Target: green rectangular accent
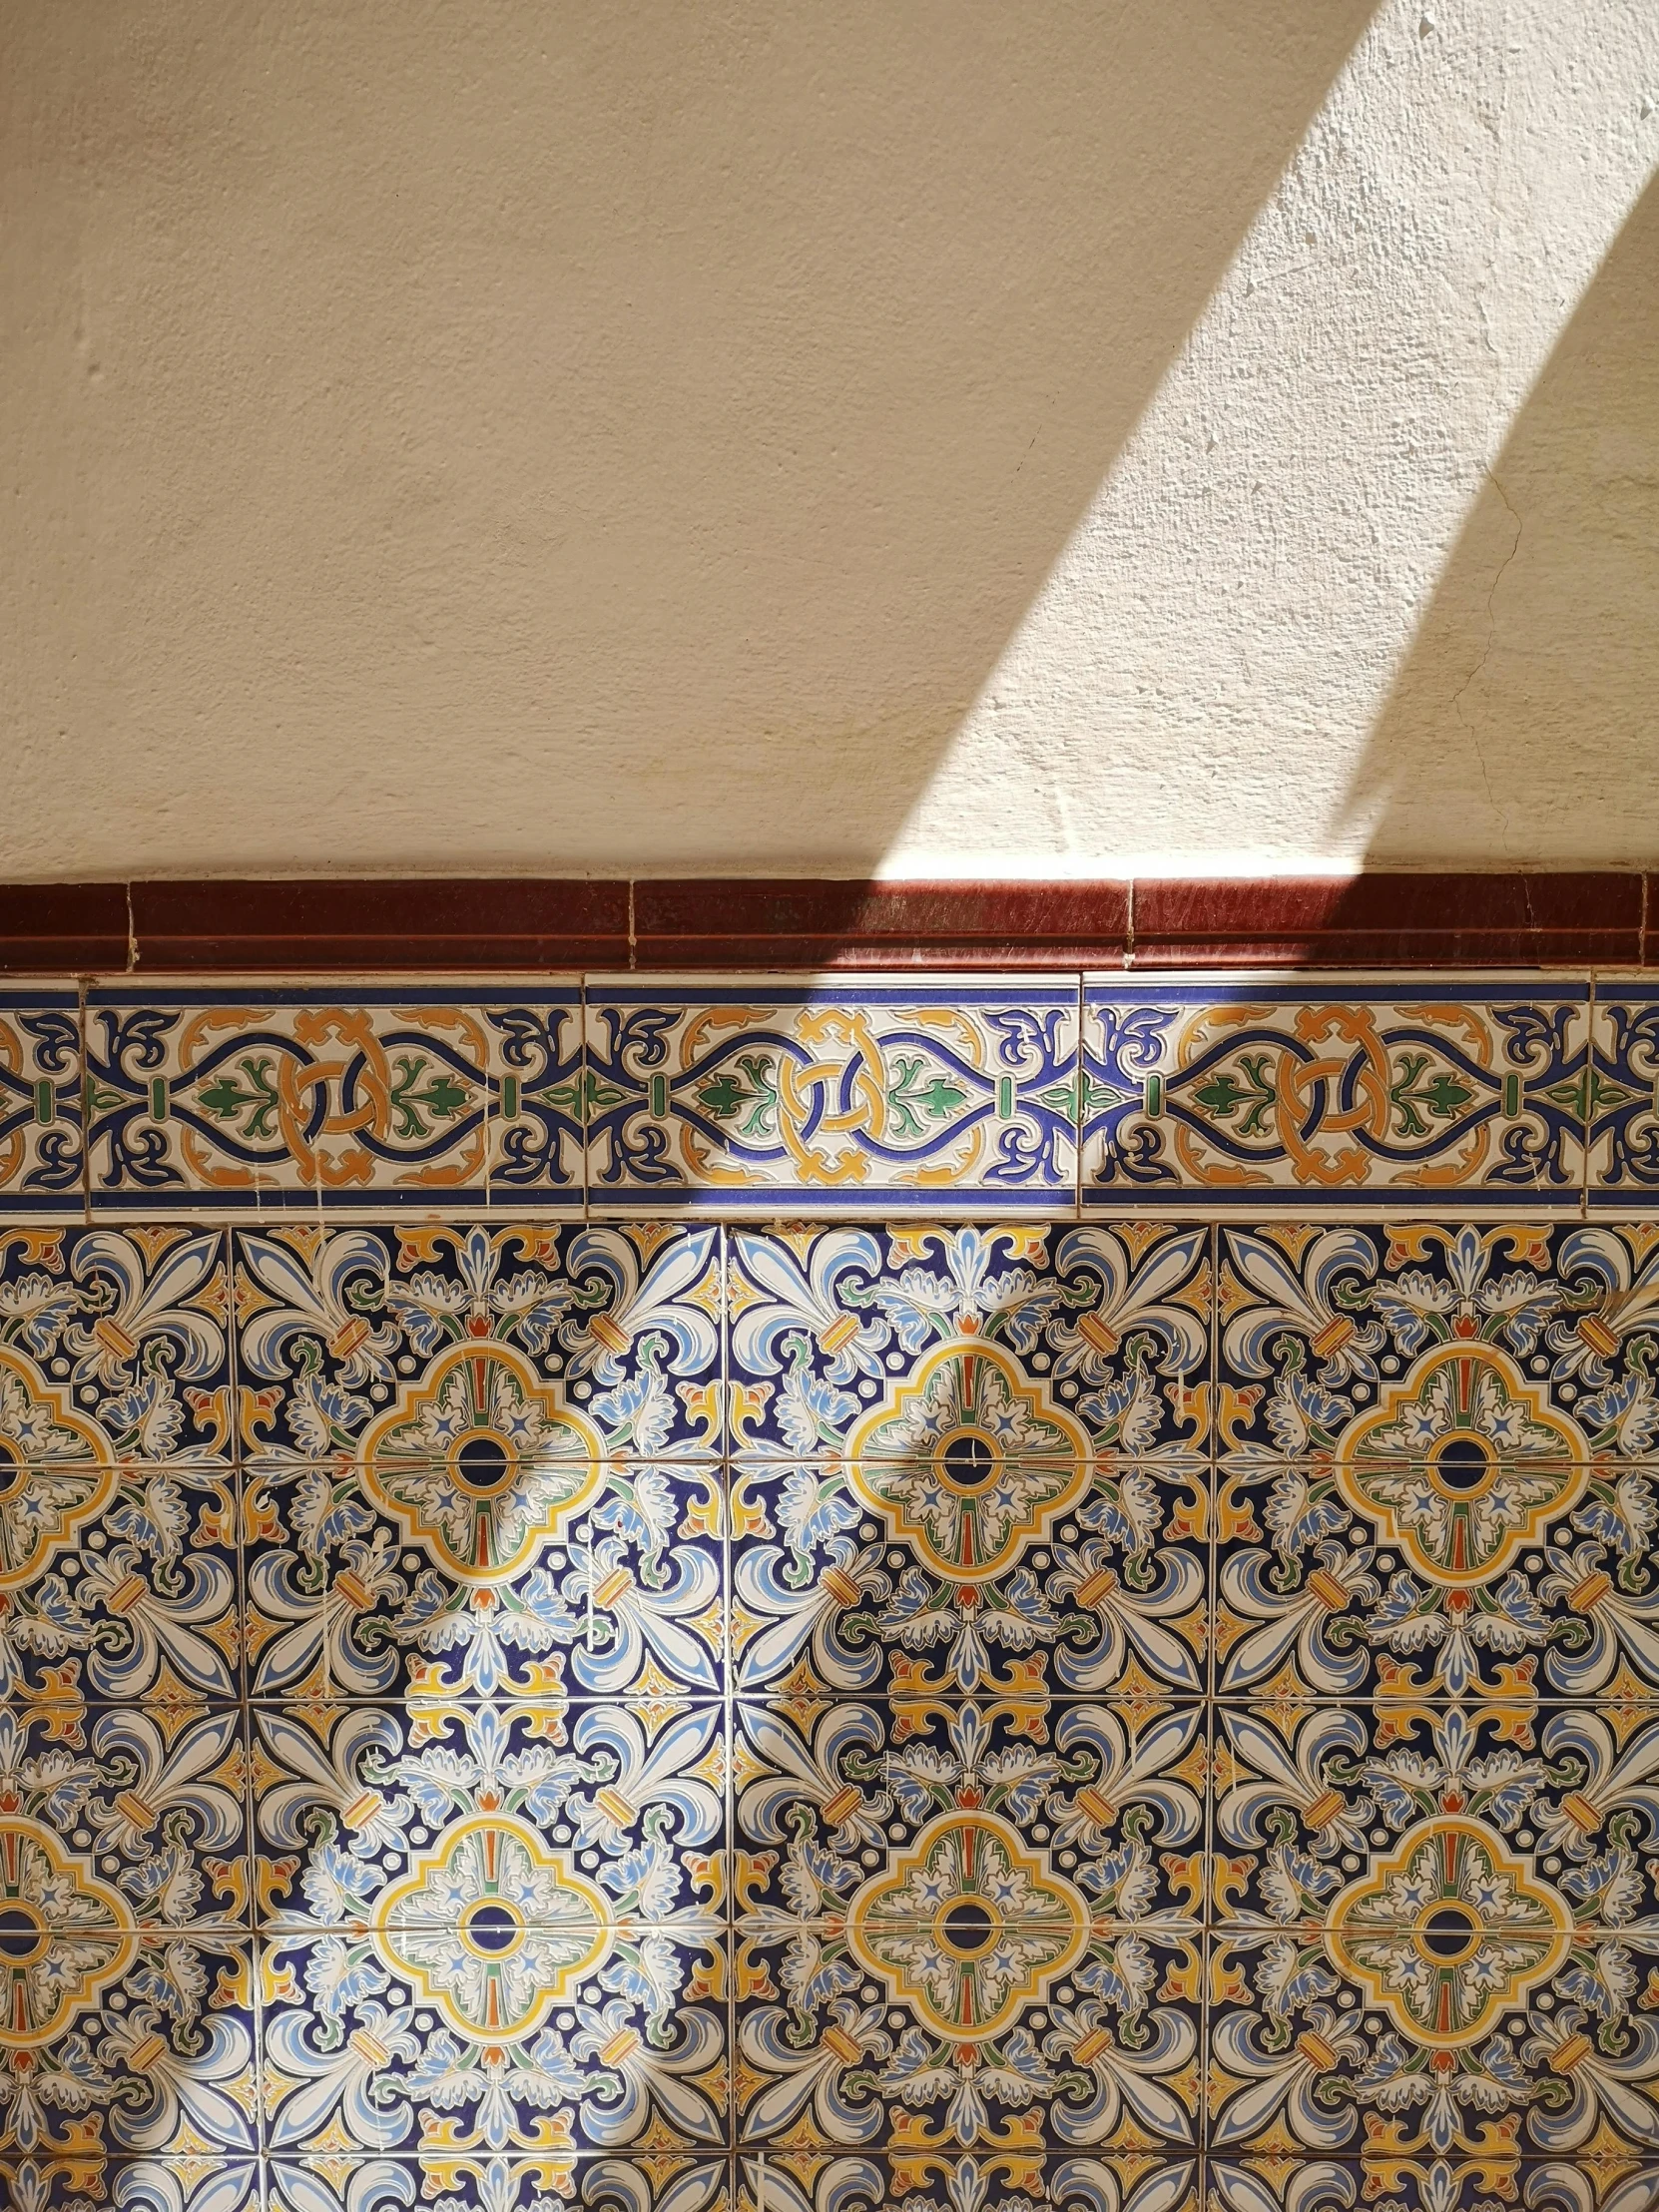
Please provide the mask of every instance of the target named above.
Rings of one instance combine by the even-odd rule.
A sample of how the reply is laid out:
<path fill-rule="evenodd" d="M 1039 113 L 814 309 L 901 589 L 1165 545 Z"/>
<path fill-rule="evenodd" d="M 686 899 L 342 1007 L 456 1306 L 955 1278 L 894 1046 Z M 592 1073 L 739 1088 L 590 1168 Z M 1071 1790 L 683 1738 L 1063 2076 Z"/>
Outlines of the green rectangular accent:
<path fill-rule="evenodd" d="M 506 1075 L 501 1078 L 500 1093 L 500 1113 L 503 1120 L 511 1121 L 517 1118 L 519 1110 L 519 1080 L 516 1076 Z"/>
<path fill-rule="evenodd" d="M 1511 1071 L 1504 1076 L 1502 1110 L 1505 1118 L 1513 1120 L 1518 1117 L 1520 1110 L 1520 1075 Z"/>
<path fill-rule="evenodd" d="M 1161 1117 L 1163 1101 L 1163 1081 L 1161 1075 L 1154 1073 L 1145 1078 L 1144 1109 L 1148 1118 L 1156 1119 Z"/>
<path fill-rule="evenodd" d="M 37 1081 L 35 1088 L 35 1118 L 40 1125 L 50 1125 L 55 1119 L 55 1093 L 51 1080 L 43 1078 Z"/>
<path fill-rule="evenodd" d="M 1014 1079 L 1010 1076 L 1005 1075 L 998 1078 L 997 1095 L 997 1115 L 1000 1120 L 1007 1121 L 1014 1117 Z"/>
<path fill-rule="evenodd" d="M 652 1075 L 649 1084 L 649 1111 L 654 1118 L 661 1120 L 668 1116 L 668 1079 L 665 1074 Z"/>
<path fill-rule="evenodd" d="M 157 1122 L 165 1121 L 168 1115 L 169 1104 L 168 1083 L 166 1077 L 157 1077 L 152 1079 L 150 1086 L 150 1104 L 151 1118 Z"/>

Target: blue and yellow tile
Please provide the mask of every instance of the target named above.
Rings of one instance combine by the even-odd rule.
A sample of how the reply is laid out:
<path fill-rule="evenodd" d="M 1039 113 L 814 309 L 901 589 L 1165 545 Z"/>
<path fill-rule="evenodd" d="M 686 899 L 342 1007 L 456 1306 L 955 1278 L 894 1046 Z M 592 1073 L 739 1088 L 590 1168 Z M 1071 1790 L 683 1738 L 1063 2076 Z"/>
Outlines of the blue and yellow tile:
<path fill-rule="evenodd" d="M 1082 1057 L 1082 1203 L 1085 1211 L 1136 1209 L 1228 1216 L 1277 1204 L 1307 1213 L 1433 1212 L 1452 1192 L 1462 1207 L 1577 1213 L 1581 1202 L 1591 1081 L 1587 981 L 1433 980 L 1376 990 L 1359 978 L 1146 980 L 1118 975 L 1085 979 Z"/>
<path fill-rule="evenodd" d="M 559 1909 L 556 1919 L 518 1921 L 492 1896 L 458 1901 L 459 1921 L 401 1919 L 273 1936 L 263 1947 L 260 1966 L 266 2142 L 272 2155 L 435 2150 L 464 2159 L 537 2149 L 709 2152 L 729 2138 L 728 1962 L 725 1933 L 708 1927 L 606 1920 L 566 1873 L 557 1892 L 543 1884 L 542 1903 Z"/>
<path fill-rule="evenodd" d="M 589 978 L 586 1005 L 589 1204 L 592 1212 L 772 1212 L 787 1194 L 816 1211 L 1070 1211 L 1076 1194 L 1077 991 L 1075 979 L 1027 976 L 1015 979 L 844 978 L 830 986 L 768 978 L 753 983 Z"/>
<path fill-rule="evenodd" d="M 74 988 L 37 987 L 0 991 L 0 1203 L 8 1214 L 31 1220 L 44 1216 L 78 1219 L 82 1216 L 85 1167 L 83 1148 L 84 1085 L 81 1022 L 78 993 Z"/>
<path fill-rule="evenodd" d="M 415 994 L 326 985 L 94 986 L 85 1009 L 90 1204 L 95 1214 L 248 1213 L 428 1214 L 459 1206 L 488 1207 L 494 1187 L 526 1211 L 580 1213 L 583 1197 L 579 986 L 539 983 L 512 995 L 463 985 L 435 985 Z"/>
<path fill-rule="evenodd" d="M 1636 2212 L 1659 2168 L 1659 1236 L 1639 1218 L 1490 1207 L 1457 1186 L 1433 1214 L 1216 1212 L 1193 1221 L 1008 1217 L 536 1223 L 479 1207 L 445 1217 L 16 1229 L 0 1257 L 0 2167 L 14 2199 L 54 2212 L 101 2200 L 150 2212 L 368 2212 L 377 2204 L 495 2212 L 573 2203 L 643 2212 L 1091 2207 L 1089 2212 L 1336 2212 L 1379 2198 L 1425 2212 Z"/>

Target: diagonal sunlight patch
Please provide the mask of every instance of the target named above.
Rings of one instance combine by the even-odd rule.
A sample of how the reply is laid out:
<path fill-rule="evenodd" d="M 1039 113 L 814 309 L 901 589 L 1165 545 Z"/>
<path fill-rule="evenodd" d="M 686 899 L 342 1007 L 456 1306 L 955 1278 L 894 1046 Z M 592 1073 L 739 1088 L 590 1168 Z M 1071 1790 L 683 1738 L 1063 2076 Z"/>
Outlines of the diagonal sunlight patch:
<path fill-rule="evenodd" d="M 1659 160 L 1659 14 L 1644 0 L 1579 10 L 1528 0 L 1496 10 L 1478 0 L 1389 0 L 1362 41 L 915 805 L 879 871 L 893 877 L 1297 872 L 1358 866 L 1371 824 L 1350 801 L 1357 763 L 1508 429 Z"/>

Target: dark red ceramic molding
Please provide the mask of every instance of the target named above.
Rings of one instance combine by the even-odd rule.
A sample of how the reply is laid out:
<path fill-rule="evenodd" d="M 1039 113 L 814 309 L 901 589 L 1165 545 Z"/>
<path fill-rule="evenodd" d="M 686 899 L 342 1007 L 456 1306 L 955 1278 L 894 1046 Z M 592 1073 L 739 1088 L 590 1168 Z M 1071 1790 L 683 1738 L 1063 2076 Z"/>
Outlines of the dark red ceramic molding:
<path fill-rule="evenodd" d="M 1647 964 L 1649 875 L 1583 872 L 1542 874 L 1376 874 L 1350 878 L 983 883 L 721 879 L 185 880 L 0 887 L 0 972 L 18 974 L 824 969 L 1018 968 L 1633 966 Z"/>

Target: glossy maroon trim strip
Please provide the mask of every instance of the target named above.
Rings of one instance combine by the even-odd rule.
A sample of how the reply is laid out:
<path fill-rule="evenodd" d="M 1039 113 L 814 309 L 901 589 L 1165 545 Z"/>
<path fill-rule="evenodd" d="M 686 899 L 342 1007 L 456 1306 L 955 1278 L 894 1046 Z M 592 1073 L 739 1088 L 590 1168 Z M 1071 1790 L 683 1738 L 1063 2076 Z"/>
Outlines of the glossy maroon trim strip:
<path fill-rule="evenodd" d="M 1243 881 L 1137 880 L 1134 887 L 1134 964 L 1138 966 L 1426 966 L 1639 964 L 1643 957 L 1646 878 L 1638 874 L 1573 872 L 1549 874 L 1374 874 L 1352 878 Z"/>
<path fill-rule="evenodd" d="M 1002 967 L 1116 966 L 1126 959 L 1130 927 L 1130 886 L 1127 882 L 966 884 L 685 879 L 636 882 L 634 890 L 637 967 L 725 968 L 933 966 Z"/>
<path fill-rule="evenodd" d="M 551 879 L 368 880 L 140 882 L 132 885 L 133 925 L 139 971 L 570 969 L 629 963 L 629 884 Z"/>
<path fill-rule="evenodd" d="M 129 954 L 127 889 L 122 884 L 0 886 L 0 971 L 62 974 L 120 970 L 127 966 Z"/>
<path fill-rule="evenodd" d="M 954 883 L 724 879 L 212 880 L 0 886 L 0 971 L 9 974 L 507 970 L 1039 969 L 1190 966 L 1386 967 L 1643 965 L 1649 957 L 1646 921 L 1651 875 L 1577 872 L 1548 874 L 1381 874 L 1342 879 Z"/>

